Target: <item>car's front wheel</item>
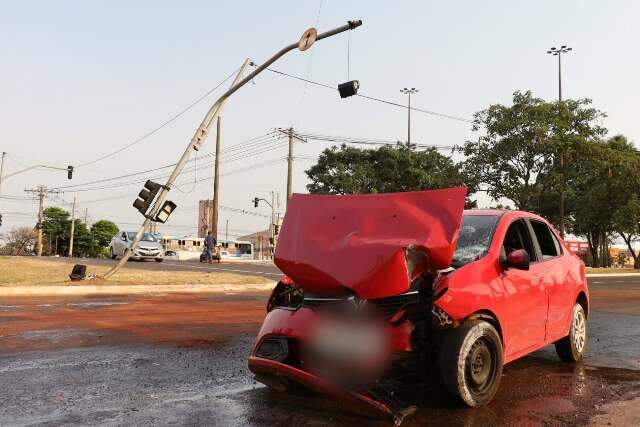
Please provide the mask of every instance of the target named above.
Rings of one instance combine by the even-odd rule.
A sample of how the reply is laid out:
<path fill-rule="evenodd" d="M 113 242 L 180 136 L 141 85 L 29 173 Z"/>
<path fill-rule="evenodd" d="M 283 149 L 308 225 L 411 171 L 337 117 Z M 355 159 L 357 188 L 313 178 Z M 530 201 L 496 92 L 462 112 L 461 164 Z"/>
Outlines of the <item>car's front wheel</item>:
<path fill-rule="evenodd" d="M 155 261 L 159 263 L 163 262 L 163 258 L 156 258 Z"/>
<path fill-rule="evenodd" d="M 570 330 L 568 335 L 555 343 L 555 348 L 558 355 L 564 362 L 576 362 L 582 359 L 586 350 L 587 334 L 587 316 L 581 304 L 577 303 L 573 306 Z"/>
<path fill-rule="evenodd" d="M 465 323 L 457 328 L 446 331 L 443 337 L 439 354 L 439 365 L 442 381 L 447 391 L 464 402 L 467 406 L 474 407 L 485 405 L 494 397 L 499 387 L 503 366 L 503 352 L 500 336 L 492 325 L 484 321 L 476 320 Z"/>
<path fill-rule="evenodd" d="M 114 248 L 110 248 L 110 255 L 111 259 L 115 260 L 117 257 L 113 249 Z"/>

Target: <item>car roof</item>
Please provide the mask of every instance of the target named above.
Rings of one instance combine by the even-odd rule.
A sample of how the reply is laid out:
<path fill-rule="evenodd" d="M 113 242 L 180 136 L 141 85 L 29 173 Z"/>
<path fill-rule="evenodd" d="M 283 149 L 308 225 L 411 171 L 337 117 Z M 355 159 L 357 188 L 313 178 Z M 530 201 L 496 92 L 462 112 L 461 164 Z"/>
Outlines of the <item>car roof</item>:
<path fill-rule="evenodd" d="M 548 223 L 546 219 L 536 214 L 530 212 L 517 210 L 501 209 L 467 209 L 463 211 L 463 216 L 493 216 L 509 218 L 527 218 L 539 220 Z"/>

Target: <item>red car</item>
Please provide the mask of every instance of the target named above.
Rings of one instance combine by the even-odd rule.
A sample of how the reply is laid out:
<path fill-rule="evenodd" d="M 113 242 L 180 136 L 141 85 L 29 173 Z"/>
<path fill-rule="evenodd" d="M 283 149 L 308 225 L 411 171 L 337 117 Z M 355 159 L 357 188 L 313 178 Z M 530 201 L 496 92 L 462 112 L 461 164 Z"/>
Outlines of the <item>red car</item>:
<path fill-rule="evenodd" d="M 565 245 L 548 221 L 532 213 L 506 210 L 464 210 L 466 188 L 414 192 L 350 196 L 294 195 L 289 202 L 274 260 L 285 275 L 275 288 L 268 303 L 267 314 L 248 363 L 257 380 L 279 390 L 298 384 L 334 397 L 368 413 L 387 416 L 399 423 L 407 411 L 400 410 L 389 394 L 384 394 L 377 388 L 392 371 L 407 369 L 438 372 L 445 390 L 470 407 L 487 404 L 498 390 L 503 365 L 552 343 L 562 361 L 573 362 L 582 359 L 586 346 L 589 298 L 584 265 Z"/>

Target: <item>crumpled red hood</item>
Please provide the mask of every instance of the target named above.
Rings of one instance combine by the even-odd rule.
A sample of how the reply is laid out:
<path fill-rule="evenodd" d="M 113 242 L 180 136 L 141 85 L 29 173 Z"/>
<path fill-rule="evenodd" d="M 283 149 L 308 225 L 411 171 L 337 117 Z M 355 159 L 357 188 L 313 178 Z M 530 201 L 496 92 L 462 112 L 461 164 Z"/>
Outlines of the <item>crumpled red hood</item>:
<path fill-rule="evenodd" d="M 410 280 L 405 255 L 406 247 L 413 246 L 427 255 L 431 271 L 449 267 L 456 246 L 466 195 L 466 187 L 448 189 L 398 193 L 355 195 L 318 195 L 294 194 L 290 200 L 279 237 L 275 255 L 275 263 L 281 271 L 307 291 L 324 295 L 342 294 L 348 288 L 361 298 L 376 298 L 400 294 L 409 290 Z"/>

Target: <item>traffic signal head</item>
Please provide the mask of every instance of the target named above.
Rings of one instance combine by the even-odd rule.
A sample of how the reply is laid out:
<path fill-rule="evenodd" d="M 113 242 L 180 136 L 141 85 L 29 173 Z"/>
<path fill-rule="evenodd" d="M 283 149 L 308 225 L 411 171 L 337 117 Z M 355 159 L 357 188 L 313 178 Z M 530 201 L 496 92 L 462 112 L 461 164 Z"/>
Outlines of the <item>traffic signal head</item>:
<path fill-rule="evenodd" d="M 260 199 L 256 197 L 253 199 L 254 207 L 257 208 L 258 206 L 259 200 Z"/>
<path fill-rule="evenodd" d="M 134 201 L 133 206 L 145 217 L 150 206 L 158 192 L 163 186 L 150 180 L 147 180 L 143 188 L 140 192 L 137 199 Z"/>
<path fill-rule="evenodd" d="M 351 97 L 350 96 L 356 95 L 360 85 L 358 80 L 351 80 L 353 81 L 346 82 L 338 85 L 338 89 L 341 98 Z"/>
<path fill-rule="evenodd" d="M 74 170 L 74 167 L 70 165 L 68 167 L 67 165 L 68 179 L 70 180 L 72 179 L 72 175 Z"/>
<path fill-rule="evenodd" d="M 165 223 L 168 219 L 171 214 L 175 209 L 177 206 L 174 202 L 170 201 L 165 201 L 162 207 L 156 216 L 155 220 L 156 222 Z"/>
<path fill-rule="evenodd" d="M 279 233 L 279 226 L 278 224 L 274 224 L 274 235 L 278 235 Z"/>

